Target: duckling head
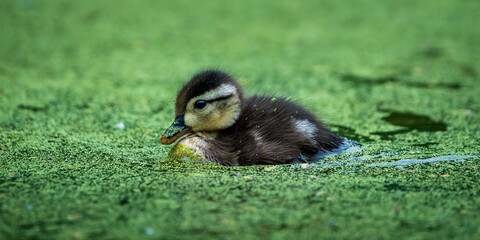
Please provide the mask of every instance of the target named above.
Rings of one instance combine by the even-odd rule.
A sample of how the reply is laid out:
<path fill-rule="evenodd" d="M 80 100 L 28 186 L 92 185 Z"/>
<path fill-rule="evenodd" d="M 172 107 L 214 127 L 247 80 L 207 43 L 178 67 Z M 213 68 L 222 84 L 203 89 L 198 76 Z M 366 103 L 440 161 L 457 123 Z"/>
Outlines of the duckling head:
<path fill-rule="evenodd" d="M 220 71 L 213 70 L 209 70 L 197 74 L 188 82 L 182 88 L 177 94 L 175 105 L 175 119 L 171 126 L 163 133 L 161 140 L 161 144 L 171 144 L 181 137 L 191 133 L 200 132 L 212 133 L 232 126 L 238 119 L 242 110 L 243 96 L 241 89 L 237 82 L 229 75 Z"/>

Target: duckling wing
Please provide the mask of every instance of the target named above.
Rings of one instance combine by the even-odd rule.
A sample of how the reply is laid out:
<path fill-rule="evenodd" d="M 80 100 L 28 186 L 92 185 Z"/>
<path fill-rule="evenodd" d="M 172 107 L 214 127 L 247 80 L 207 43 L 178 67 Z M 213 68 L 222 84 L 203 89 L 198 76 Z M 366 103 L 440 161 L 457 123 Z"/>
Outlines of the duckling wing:
<path fill-rule="evenodd" d="M 320 151 L 326 151 L 337 148 L 340 144 L 341 139 L 329 130 L 311 113 L 300 106 L 284 98 L 280 98 L 264 96 L 253 96 L 245 100 L 244 108 L 238 122 L 229 130 L 230 134 L 224 134 L 230 138 L 221 141 L 228 142 L 235 141 L 233 149 L 237 156 L 236 160 L 239 165 L 264 164 L 281 164 L 295 162 L 304 162 Z"/>

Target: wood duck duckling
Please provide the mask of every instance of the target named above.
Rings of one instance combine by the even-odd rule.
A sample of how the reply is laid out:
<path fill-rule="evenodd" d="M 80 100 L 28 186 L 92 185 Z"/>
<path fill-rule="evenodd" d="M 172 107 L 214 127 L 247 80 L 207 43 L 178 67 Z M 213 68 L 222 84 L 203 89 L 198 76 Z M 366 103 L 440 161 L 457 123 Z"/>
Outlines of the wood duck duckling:
<path fill-rule="evenodd" d="M 178 138 L 185 137 L 178 143 L 191 147 L 200 155 L 208 161 L 216 162 L 227 166 L 265 164 L 278 164 L 306 162 L 320 151 L 325 152 L 335 149 L 341 144 L 342 139 L 328 129 L 311 113 L 287 99 L 263 96 L 255 96 L 244 98 L 239 84 L 229 75 L 223 72 L 215 70 L 209 70 L 197 74 L 178 91 L 175 106 L 175 120 L 161 137 L 161 143 L 166 145 L 174 143 Z"/>

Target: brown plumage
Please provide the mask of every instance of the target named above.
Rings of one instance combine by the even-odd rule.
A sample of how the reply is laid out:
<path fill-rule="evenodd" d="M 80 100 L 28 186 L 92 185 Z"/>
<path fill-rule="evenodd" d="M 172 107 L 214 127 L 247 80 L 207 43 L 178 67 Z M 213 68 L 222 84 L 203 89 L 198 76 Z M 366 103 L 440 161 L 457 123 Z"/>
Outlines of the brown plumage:
<path fill-rule="evenodd" d="M 188 135 L 179 142 L 195 148 L 196 152 L 208 160 L 227 165 L 282 164 L 300 162 L 305 162 L 320 151 L 324 152 L 335 149 L 340 145 L 342 139 L 329 130 L 311 113 L 287 99 L 263 96 L 254 96 L 247 98 L 243 98 L 242 90 L 236 81 L 229 75 L 220 71 L 210 70 L 195 75 L 178 93 L 175 106 L 176 121 L 167 129 L 162 137 L 162 144 L 171 144 L 181 137 Z"/>

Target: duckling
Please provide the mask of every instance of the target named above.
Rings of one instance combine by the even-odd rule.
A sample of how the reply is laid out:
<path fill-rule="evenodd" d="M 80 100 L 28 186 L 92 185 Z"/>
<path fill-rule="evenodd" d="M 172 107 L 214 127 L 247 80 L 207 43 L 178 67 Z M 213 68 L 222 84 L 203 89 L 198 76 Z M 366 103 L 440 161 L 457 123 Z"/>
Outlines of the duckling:
<path fill-rule="evenodd" d="M 280 164 L 305 162 L 318 153 L 333 150 L 340 146 L 342 139 L 331 131 L 310 112 L 287 99 L 279 97 L 255 96 L 244 98 L 241 88 L 234 78 L 226 73 L 216 70 L 208 70 L 197 74 L 181 88 L 177 95 L 175 103 L 175 119 L 173 123 L 164 133 L 161 138 L 161 144 L 169 145 L 182 138 L 179 143 L 193 148 L 195 152 L 207 160 L 229 166 L 264 164 Z"/>

